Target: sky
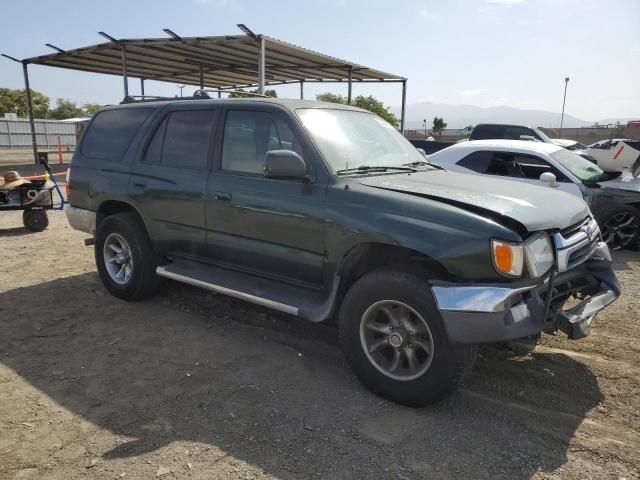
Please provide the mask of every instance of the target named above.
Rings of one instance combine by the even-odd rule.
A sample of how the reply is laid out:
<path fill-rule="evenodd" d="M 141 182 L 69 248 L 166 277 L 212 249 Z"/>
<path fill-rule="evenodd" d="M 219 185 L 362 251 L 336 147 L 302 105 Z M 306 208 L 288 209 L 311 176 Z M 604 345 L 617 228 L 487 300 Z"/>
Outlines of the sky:
<path fill-rule="evenodd" d="M 452 104 L 469 104 L 482 107 L 501 106 L 557 112 L 561 109 L 565 76 L 570 77 L 565 112 L 584 120 L 640 116 L 640 0 L 460 0 L 438 1 L 396 0 L 271 0 L 267 2 L 244 0 L 55 0 L 2 0 L 5 21 L 0 30 L 0 52 L 20 59 L 53 52 L 43 44 L 47 42 L 67 50 L 104 41 L 96 33 L 101 30 L 117 38 L 162 37 L 164 27 L 184 36 L 239 34 L 236 24 L 244 23 L 254 31 L 307 48 L 408 78 L 407 104 L 425 101 Z M 54 99 L 65 98 L 78 102 L 116 103 L 122 99 L 122 80 L 118 77 L 37 66 L 30 66 L 31 87 Z M 353 95 L 374 95 L 390 106 L 400 105 L 401 84 L 373 85 L 354 85 Z M 23 88 L 22 70 L 16 63 L 0 58 L 0 87 Z M 346 86 L 337 84 L 305 85 L 305 99 L 325 91 L 346 94 Z M 179 91 L 174 83 L 146 83 L 146 94 L 176 95 Z M 297 97 L 300 89 L 296 86 L 275 87 L 280 97 Z M 138 80 L 133 81 L 132 93 L 137 94 Z"/>

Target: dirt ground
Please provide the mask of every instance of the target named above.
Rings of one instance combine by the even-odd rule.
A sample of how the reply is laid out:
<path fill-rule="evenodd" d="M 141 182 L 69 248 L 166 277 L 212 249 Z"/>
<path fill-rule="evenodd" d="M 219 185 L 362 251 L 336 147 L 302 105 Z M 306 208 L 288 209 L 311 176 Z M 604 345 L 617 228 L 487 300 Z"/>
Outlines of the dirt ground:
<path fill-rule="evenodd" d="M 0 479 L 173 479 L 460 479 L 640 479 L 640 324 L 640 255 L 636 252 L 618 252 L 614 260 L 625 294 L 596 320 L 591 337 L 574 343 L 563 336 L 545 336 L 532 355 L 522 356 L 485 346 L 472 375 L 461 390 L 438 406 L 422 409 L 401 408 L 371 394 L 355 379 L 338 348 L 335 328 L 311 324 L 167 280 L 156 297 L 140 303 L 128 303 L 112 298 L 100 284 L 93 262 L 93 249 L 83 245 L 84 234 L 70 230 L 62 213 L 52 213 L 50 229 L 36 235 L 25 232 L 18 212 L 0 213 Z"/>

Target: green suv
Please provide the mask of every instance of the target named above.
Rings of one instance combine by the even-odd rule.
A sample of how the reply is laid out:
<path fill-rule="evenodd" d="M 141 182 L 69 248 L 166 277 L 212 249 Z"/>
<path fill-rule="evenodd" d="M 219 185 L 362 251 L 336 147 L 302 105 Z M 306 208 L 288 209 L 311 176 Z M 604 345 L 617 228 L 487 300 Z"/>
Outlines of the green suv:
<path fill-rule="evenodd" d="M 338 317 L 340 343 L 350 364 L 361 381 L 375 393 L 399 403 L 418 407 L 440 400 L 456 388 L 475 361 L 478 344 L 522 338 L 560 330 L 575 339 L 586 336 L 596 314 L 617 298 L 621 290 L 612 269 L 611 257 L 585 202 L 575 196 L 529 185 L 444 171 L 430 163 L 388 123 L 368 112 L 347 106 L 295 100 L 194 98 L 182 100 L 129 102 L 105 108 L 94 116 L 76 150 L 69 173 L 68 219 L 71 226 L 92 235 L 98 272 L 106 288 L 119 299 L 136 300 L 152 294 L 159 276 L 194 285 L 316 322 Z"/>

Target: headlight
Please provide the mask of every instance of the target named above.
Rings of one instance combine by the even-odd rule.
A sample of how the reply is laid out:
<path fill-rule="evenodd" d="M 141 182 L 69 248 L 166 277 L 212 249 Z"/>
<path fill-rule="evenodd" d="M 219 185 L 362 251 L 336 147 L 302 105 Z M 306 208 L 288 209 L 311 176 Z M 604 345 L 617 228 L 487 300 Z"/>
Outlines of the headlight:
<path fill-rule="evenodd" d="M 524 244 L 524 249 L 527 267 L 532 277 L 537 278 L 545 274 L 552 266 L 555 260 L 553 248 L 550 237 L 546 233 L 540 232 L 527 240 Z"/>
<path fill-rule="evenodd" d="M 518 277 L 522 275 L 523 271 L 524 261 L 523 246 L 520 244 L 514 244 L 494 239 L 492 242 L 492 252 L 494 267 L 501 274 L 514 277 Z"/>

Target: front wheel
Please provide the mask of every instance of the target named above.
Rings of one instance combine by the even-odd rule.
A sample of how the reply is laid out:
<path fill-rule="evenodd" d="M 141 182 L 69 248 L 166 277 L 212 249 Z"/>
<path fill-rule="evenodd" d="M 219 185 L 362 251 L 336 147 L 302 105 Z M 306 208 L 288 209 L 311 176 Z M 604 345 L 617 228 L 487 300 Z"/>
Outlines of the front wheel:
<path fill-rule="evenodd" d="M 477 355 L 477 346 L 453 344 L 449 342 L 428 283 L 414 275 L 400 271 L 380 270 L 366 275 L 358 280 L 349 290 L 343 301 L 339 316 L 339 328 L 342 347 L 348 361 L 358 378 L 373 392 L 392 401 L 412 407 L 419 407 L 438 402 L 454 391 L 473 366 Z"/>
<path fill-rule="evenodd" d="M 603 238 L 611 250 L 616 250 L 636 247 L 640 238 L 640 210 L 634 207 L 627 205 L 614 206 L 597 213 L 596 217 L 601 228 Z"/>

